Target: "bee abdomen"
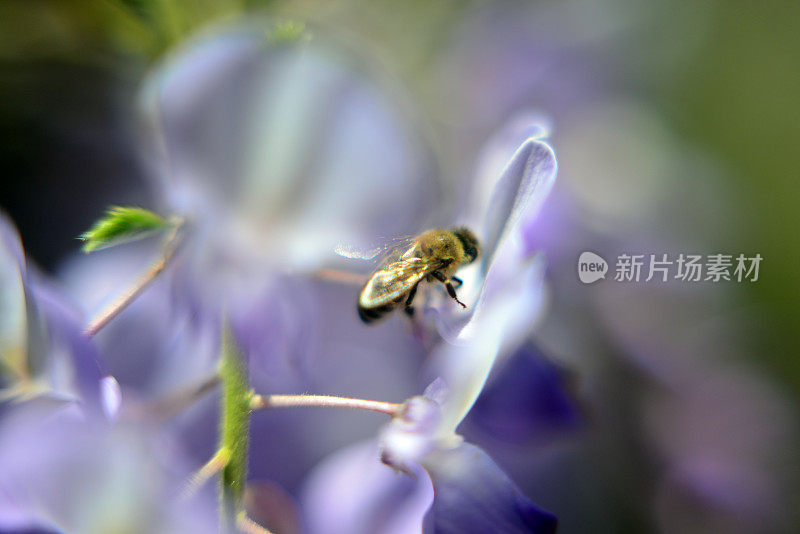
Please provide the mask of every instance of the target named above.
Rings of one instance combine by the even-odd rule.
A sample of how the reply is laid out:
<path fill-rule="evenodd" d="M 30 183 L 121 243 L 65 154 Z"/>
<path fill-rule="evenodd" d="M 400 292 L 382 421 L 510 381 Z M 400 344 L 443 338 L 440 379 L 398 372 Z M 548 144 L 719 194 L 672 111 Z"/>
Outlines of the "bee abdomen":
<path fill-rule="evenodd" d="M 395 309 L 399 303 L 399 299 L 398 301 L 394 301 L 384 305 L 375 307 L 365 307 L 359 304 L 358 309 L 359 316 L 363 322 L 370 323 L 379 319 Z"/>

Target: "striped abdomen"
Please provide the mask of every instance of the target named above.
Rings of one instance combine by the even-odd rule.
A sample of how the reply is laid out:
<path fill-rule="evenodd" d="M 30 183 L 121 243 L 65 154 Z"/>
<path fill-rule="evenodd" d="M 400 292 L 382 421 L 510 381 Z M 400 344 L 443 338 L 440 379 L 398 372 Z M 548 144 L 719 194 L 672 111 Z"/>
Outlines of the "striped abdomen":
<path fill-rule="evenodd" d="M 358 308 L 359 317 L 366 323 L 370 323 L 393 311 L 404 299 L 402 297 L 387 304 L 375 307 L 364 307 L 359 301 Z"/>

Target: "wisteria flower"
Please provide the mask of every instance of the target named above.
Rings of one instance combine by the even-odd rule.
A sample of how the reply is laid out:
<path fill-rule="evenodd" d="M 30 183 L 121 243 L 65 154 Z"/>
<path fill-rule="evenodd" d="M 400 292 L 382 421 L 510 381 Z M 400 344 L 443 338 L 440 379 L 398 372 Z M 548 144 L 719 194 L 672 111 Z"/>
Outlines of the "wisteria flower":
<path fill-rule="evenodd" d="M 369 74 L 370 64 L 356 63 L 335 40 L 316 37 L 309 42 L 274 43 L 261 25 L 253 23 L 202 36 L 168 60 L 151 78 L 142 97 L 159 157 L 155 169 L 157 190 L 167 202 L 163 210 L 184 220 L 180 249 L 172 259 L 165 285 L 159 288 L 186 317 L 183 334 L 172 339 L 210 336 L 207 353 L 216 348 L 224 314 L 236 345 L 246 357 L 255 390 L 272 393 L 314 384 L 314 389 L 342 394 L 341 374 L 351 377 L 346 383 L 384 395 L 396 383 L 405 398 L 416 389 L 392 376 L 392 366 L 403 365 L 413 353 L 430 353 L 430 347 L 391 322 L 370 331 L 358 323 L 352 303 L 342 345 L 322 344 L 342 319 L 318 293 L 314 274 L 334 261 L 333 251 L 339 243 L 371 245 L 382 237 L 413 234 L 432 226 L 466 225 L 479 235 L 481 259 L 465 271 L 460 293 L 468 308 L 462 311 L 432 292 L 417 320 L 435 334 L 425 373 L 440 378 L 426 396 L 414 397 L 381 435 L 383 461 L 400 470 L 431 477 L 435 496 L 428 523 L 443 532 L 485 527 L 493 522 L 518 531 L 552 532 L 556 518 L 532 504 L 483 451 L 460 440 L 455 431 L 480 393 L 496 360 L 512 356 L 528 339 L 543 308 L 542 259 L 520 247 L 520 226 L 535 217 L 556 176 L 556 158 L 546 139 L 547 127 L 536 117 L 527 115 L 524 129 L 501 133 L 491 144 L 463 205 L 442 209 L 429 157 L 415 127 L 388 98 L 386 88 Z M 303 462 L 351 439 L 345 428 L 292 414 L 293 425 L 274 418 L 269 426 L 254 419 L 251 438 L 258 451 L 250 463 L 251 472 L 292 485 Z M 373 374 L 361 367 L 325 372 L 342 352 L 367 354 L 382 368 Z M 318 433 L 313 443 L 299 441 L 306 423 Z M 181 362 L 186 348 L 163 356 Z M 214 362 L 203 356 L 185 366 L 195 370 L 198 361 Z M 108 330 L 106 340 L 113 351 L 115 336 Z M 151 315 L 156 333 L 165 326 Z M 311 353 L 317 359 L 312 367 L 303 360 Z M 476 508 L 474 501 L 493 504 Z M 411 367 L 404 376 L 419 374 Z M 488 494 L 475 493 L 480 485 Z M 336 431 L 325 436 L 326 426 Z"/>
<path fill-rule="evenodd" d="M 110 415 L 115 414 L 118 404 L 116 380 L 102 372 L 97 350 L 89 340 L 82 335 L 82 314 L 51 281 L 46 280 L 33 266 L 27 265 L 21 242 L 13 224 L 4 214 L 0 213 L 0 281 L 2 292 L 2 308 L 0 312 L 0 381 L 3 398 L 28 399 L 43 395 L 62 403 L 78 402 L 87 413 L 99 414 L 104 410 Z"/>
<path fill-rule="evenodd" d="M 83 533 L 132 532 L 175 533 L 186 532 L 215 533 L 217 521 L 212 499 L 197 499 L 191 502 L 180 502 L 180 491 L 189 471 L 179 452 L 165 434 L 152 432 L 128 421 L 111 425 L 99 419 L 87 419 L 74 406 L 57 408 L 31 400 L 23 405 L 3 406 L 0 434 L 3 446 L 0 450 L 0 529 L 4 532 L 79 532 Z"/>
<path fill-rule="evenodd" d="M 533 218 L 547 195 L 557 172 L 553 150 L 543 140 L 544 128 L 530 125 L 522 133 L 532 134 L 514 153 L 491 191 L 489 202 L 483 201 L 487 184 L 477 179 L 473 213 L 484 213 L 480 235 L 485 236 L 485 259 L 472 274 L 478 287 L 468 299 L 471 305 L 466 312 L 433 311 L 444 338 L 432 355 L 429 373 L 439 377 L 426 390 L 424 395 L 408 400 L 399 415 L 385 428 L 380 437 L 382 461 L 421 480 L 405 491 L 405 503 L 414 494 L 416 512 L 404 522 L 411 530 L 424 519 L 425 532 L 481 532 L 496 529 L 511 532 L 555 532 L 556 518 L 531 503 L 493 461 L 480 448 L 464 442 L 456 433 L 456 429 L 477 398 L 497 358 L 509 355 L 529 337 L 543 306 L 543 267 L 541 258 L 524 254 L 520 247 L 520 226 Z M 366 459 L 354 452 L 331 461 L 310 483 L 306 498 L 313 517 L 325 511 L 325 487 L 341 488 L 339 472 L 367 472 Z M 368 478 L 375 486 L 352 488 L 372 517 L 391 506 L 393 494 L 399 500 L 401 481 L 390 482 L 376 473 Z M 509 145 L 520 140 L 506 131 L 488 152 L 494 156 L 497 151 L 509 153 Z M 379 528 L 372 523 L 373 531 L 394 532 L 399 524 L 388 519 Z M 366 526 L 350 519 L 351 532 L 368 532 Z M 432 500 L 418 497 L 428 494 L 428 474 L 433 486 Z M 369 453 L 373 449 L 361 447 L 361 454 Z"/>
<path fill-rule="evenodd" d="M 118 422 L 121 400 L 118 381 L 102 373 L 97 351 L 83 332 L 83 319 L 76 306 L 26 262 L 18 235 L 6 215 L 0 215 L 0 270 L 2 281 L 2 332 L 0 349 L 3 360 L 3 396 L 0 407 L 0 530 L 6 532 L 103 532 L 114 531 L 149 532 L 213 532 L 214 514 L 201 520 L 202 514 L 177 504 L 178 489 L 188 472 L 167 435 L 152 433 L 130 422 Z"/>
<path fill-rule="evenodd" d="M 155 73 L 143 94 L 143 107 L 157 130 L 156 140 L 163 141 L 157 186 L 169 209 L 185 215 L 193 225 L 181 265 L 181 278 L 204 309 L 226 302 L 235 309 L 271 284 L 276 272 L 307 272 L 327 262 L 337 242 L 352 240 L 357 244 L 381 235 L 398 235 L 436 199 L 429 177 L 432 163 L 416 136 L 414 124 L 404 117 L 374 76 L 368 76 L 370 64 L 360 64 L 321 36 L 307 42 L 271 43 L 265 24 L 252 23 L 202 37 L 169 60 L 164 67 Z"/>
<path fill-rule="evenodd" d="M 312 377 L 319 309 L 309 291 L 307 276 L 335 260 L 334 248 L 341 242 L 364 247 L 383 238 L 414 233 L 423 219 L 433 213 L 441 192 L 433 179 L 436 168 L 412 109 L 381 75 L 377 66 L 360 58 L 346 41 L 316 28 L 313 40 L 275 41 L 270 37 L 271 25 L 256 19 L 204 33 L 175 52 L 150 76 L 142 92 L 144 157 L 152 172 L 155 195 L 163 204 L 156 211 L 183 218 L 180 245 L 165 274 L 167 287 L 157 289 L 169 301 L 131 307 L 131 314 L 120 317 L 148 327 L 153 333 L 170 330 L 157 337 L 193 342 L 195 347 L 171 358 L 174 370 L 184 369 L 183 381 L 196 380 L 213 371 L 223 312 L 250 356 L 252 380 L 265 388 L 291 390 L 307 387 Z M 96 311 L 112 298 L 114 282 L 120 290 L 135 273 L 129 265 L 144 263 L 128 256 L 124 261 L 102 252 L 102 257 L 74 261 L 64 273 L 74 291 L 90 310 Z M 111 332 L 101 332 L 97 339 L 104 352 L 116 354 L 127 345 L 110 341 Z M 146 342 L 150 336 L 133 340 L 147 354 L 162 353 Z"/>
<path fill-rule="evenodd" d="M 555 522 L 551 516 L 528 504 L 492 461 L 473 451 L 461 456 L 470 446 L 456 446 L 455 429 L 477 397 L 498 354 L 505 354 L 521 344 L 533 327 L 542 305 L 541 260 L 521 253 L 518 236 L 520 225 L 534 216 L 549 191 L 556 173 L 554 152 L 544 140 L 546 128 L 530 121 L 526 129 L 513 135 L 507 133 L 492 143 L 491 154 L 504 153 L 509 162 L 498 179 L 495 168 L 490 163 L 484 164 L 496 172 L 481 172 L 474 183 L 471 199 L 454 219 L 476 229 L 482 243 L 482 260 L 465 278 L 467 312 L 461 312 L 432 303 L 428 310 L 435 315 L 439 331 L 446 339 L 432 359 L 436 374 L 442 376 L 448 390 L 435 424 L 429 421 L 419 429 L 411 409 L 419 400 L 408 402 L 409 412 L 395 422 L 384 435 L 384 459 L 403 469 L 412 469 L 406 464 L 428 458 L 442 458 L 431 463 L 435 487 L 440 482 L 444 495 L 468 498 L 451 490 L 471 486 L 470 477 L 486 478 L 487 487 L 500 486 L 506 493 L 501 499 L 520 497 L 517 503 L 504 502 L 506 506 L 520 507 L 521 516 L 507 519 L 520 528 L 532 521 L 540 528 L 553 529 Z M 231 213 L 219 221 L 235 216 L 248 224 L 242 227 L 215 223 L 199 252 L 206 255 L 211 251 L 229 249 L 240 238 L 238 234 L 252 235 L 252 224 L 263 230 L 265 242 L 241 247 L 247 253 L 267 247 L 270 240 L 278 240 L 283 247 L 280 258 L 266 258 L 257 263 L 251 258 L 237 258 L 231 265 L 280 265 L 280 261 L 288 261 L 293 267 L 320 264 L 308 254 L 301 259 L 293 249 L 300 247 L 320 259 L 344 239 L 364 243 L 363 229 L 376 230 L 371 224 L 347 222 L 364 209 L 374 210 L 378 206 L 403 206 L 403 197 L 426 198 L 425 193 L 405 176 L 392 170 L 395 163 L 405 160 L 405 145 L 383 139 L 380 150 L 390 147 L 393 155 L 375 160 L 375 171 L 369 169 L 375 153 L 364 159 L 359 145 L 360 159 L 345 179 L 337 177 L 340 160 L 349 161 L 346 147 L 337 151 L 331 165 L 314 163 L 310 176 L 299 178 L 289 172 L 299 163 L 291 158 L 282 168 L 261 155 L 262 168 L 248 170 L 251 184 L 267 187 L 260 183 L 267 179 L 269 196 L 257 209 L 267 212 L 272 205 L 282 214 L 286 210 L 277 200 L 300 202 L 296 212 L 280 218 L 254 213 L 246 208 L 260 189 L 247 194 Z M 214 165 L 235 159 L 218 155 L 220 147 L 209 145 L 203 150 L 196 144 L 204 139 L 197 132 L 211 131 L 201 123 L 193 129 L 185 123 L 199 121 L 219 108 L 230 113 L 230 82 L 233 75 L 245 77 L 237 87 L 252 85 L 260 89 L 254 96 L 244 93 L 247 98 L 265 98 L 276 90 L 272 86 L 288 60 L 300 74 L 318 63 L 305 64 L 315 56 L 306 49 L 307 56 L 294 59 L 295 49 L 265 50 L 256 46 L 262 36 L 245 34 L 214 41 L 214 47 L 222 47 L 240 60 L 221 59 L 219 68 L 234 69 L 229 75 L 215 77 L 211 86 L 201 85 L 206 91 L 198 101 L 199 109 L 192 107 L 194 99 L 185 86 L 171 83 L 160 88 L 157 97 L 165 122 L 166 154 L 175 161 L 169 171 L 178 185 L 174 191 L 186 191 L 184 182 L 195 185 L 187 194 L 186 202 L 202 202 L 202 186 L 207 179 L 217 189 L 223 182 L 229 187 L 212 198 L 215 204 L 202 212 L 211 219 L 247 186 L 246 174 L 234 167 L 232 176 L 222 182 L 211 164 L 199 165 L 204 158 L 211 158 Z M 348 134 L 347 122 L 323 125 L 346 141 L 356 134 Z M 464 485 L 459 484 L 455 458 L 470 458 L 477 455 L 478 471 L 473 471 L 468 459 L 460 467 Z M 373 183 L 373 173 L 381 174 L 380 189 L 360 187 L 355 180 L 365 179 Z M 247 341 L 257 331 L 251 327 L 235 331 L 245 344 L 245 353 L 252 345 Z M 325 66 L 315 87 L 325 88 L 329 68 Z M 341 198 L 346 204 L 334 202 L 330 195 L 346 192 L 351 194 Z M 298 191 L 293 197 L 275 197 L 287 188 Z M 235 235 L 221 235 L 214 241 L 213 232 L 235 229 Z M 245 275 L 228 281 L 239 285 L 253 279 Z M 267 85 L 259 73 L 263 69 L 274 74 Z M 367 117 L 357 90 L 354 105 Z M 231 135 L 240 135 L 242 116 L 235 116 L 237 127 Z M 341 120 L 350 118 L 346 106 L 336 114 Z M 172 103 L 170 89 L 180 96 L 180 107 Z M 275 113 L 271 106 L 263 108 L 265 121 Z M 420 441 L 413 453 L 407 451 L 408 442 Z M 319 96 L 309 102 L 304 100 L 299 104 L 313 108 Z M 214 96 L 217 92 L 227 98 L 217 104 Z M 219 58 L 201 47 L 204 57 Z M 290 122 L 299 119 L 290 115 L 279 115 Z M 408 200 L 415 209 L 422 207 L 417 200 Z M 192 174 L 182 170 L 186 164 L 192 164 Z M 308 224 L 325 224 L 323 232 Z M 391 186 L 393 174 L 397 174 L 398 186 Z M 241 101 L 259 109 L 258 100 L 251 102 Z M 259 145 L 264 150 L 275 150 L 272 145 Z M 323 194 L 328 195 L 324 202 L 314 199 Z M 195 257 L 188 265 L 197 266 L 199 258 Z M 352 91 L 360 86 L 351 83 L 346 86 Z M 447 468 L 439 472 L 435 467 L 447 464 Z M 296 115 L 303 118 L 307 112 L 298 110 Z M 305 208 L 303 202 L 310 202 L 314 209 Z M 384 212 L 384 223 L 393 219 Z M 244 296 L 252 295 L 252 283 Z M 308 154 L 320 158 L 319 150 Z M 305 247 L 311 240 L 317 244 L 313 247 Z M 258 280 L 265 279 L 264 273 L 260 271 Z M 318 217 L 327 213 L 324 223 Z M 384 184 L 388 171 L 389 185 Z M 236 296 L 234 290 L 225 297 Z M 255 281 L 255 288 L 264 281 Z M 299 140 L 296 146 L 306 146 Z M 303 182 L 311 184 L 302 189 Z M 194 65 L 203 64 L 195 59 Z"/>

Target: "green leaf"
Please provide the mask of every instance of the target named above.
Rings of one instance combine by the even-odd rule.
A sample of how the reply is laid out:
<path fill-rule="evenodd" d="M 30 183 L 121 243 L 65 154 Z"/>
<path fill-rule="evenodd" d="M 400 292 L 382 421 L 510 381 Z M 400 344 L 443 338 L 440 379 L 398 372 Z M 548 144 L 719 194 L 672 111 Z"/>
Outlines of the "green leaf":
<path fill-rule="evenodd" d="M 299 21 L 287 20 L 275 24 L 269 29 L 266 36 L 268 44 L 275 46 L 307 41 L 311 39 L 311 34 L 307 31 L 305 23 Z"/>
<path fill-rule="evenodd" d="M 142 238 L 155 232 L 171 226 L 171 222 L 150 211 L 141 208 L 131 207 L 114 206 L 107 210 L 106 214 L 101 218 L 86 232 L 79 237 L 84 243 L 82 248 L 86 253 Z"/>
<path fill-rule="evenodd" d="M 222 358 L 220 364 L 220 372 L 222 391 L 220 417 L 220 450 L 226 451 L 229 459 L 221 474 L 220 511 L 221 530 L 226 533 L 235 531 L 236 517 L 244 510 L 243 499 L 248 460 L 249 427 L 251 391 L 249 385 L 247 369 L 239 349 L 229 329 L 225 324 L 222 334 Z"/>

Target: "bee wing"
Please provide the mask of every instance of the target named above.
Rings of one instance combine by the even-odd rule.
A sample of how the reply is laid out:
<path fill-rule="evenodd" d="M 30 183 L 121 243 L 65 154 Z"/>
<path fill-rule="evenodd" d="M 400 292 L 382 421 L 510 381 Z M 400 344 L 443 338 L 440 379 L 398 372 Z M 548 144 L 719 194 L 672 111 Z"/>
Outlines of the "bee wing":
<path fill-rule="evenodd" d="M 375 272 L 365 286 L 360 295 L 359 304 L 365 308 L 371 308 L 383 306 L 392 302 L 408 291 L 428 274 L 442 265 L 440 261 L 428 261 L 418 258 L 410 258 L 408 259 L 394 262 Z"/>
<path fill-rule="evenodd" d="M 361 248 L 341 243 L 334 248 L 335 253 L 341 256 L 349 259 L 370 260 L 374 259 L 382 252 L 383 248 L 379 246 L 372 248 Z"/>
<path fill-rule="evenodd" d="M 404 252 L 410 247 L 414 240 L 414 236 L 400 236 L 374 246 L 365 248 L 357 247 L 342 243 L 338 244 L 334 250 L 336 254 L 349 259 L 354 259 L 367 261 L 371 261 L 379 265 L 386 265 L 393 261 L 397 261 Z"/>

